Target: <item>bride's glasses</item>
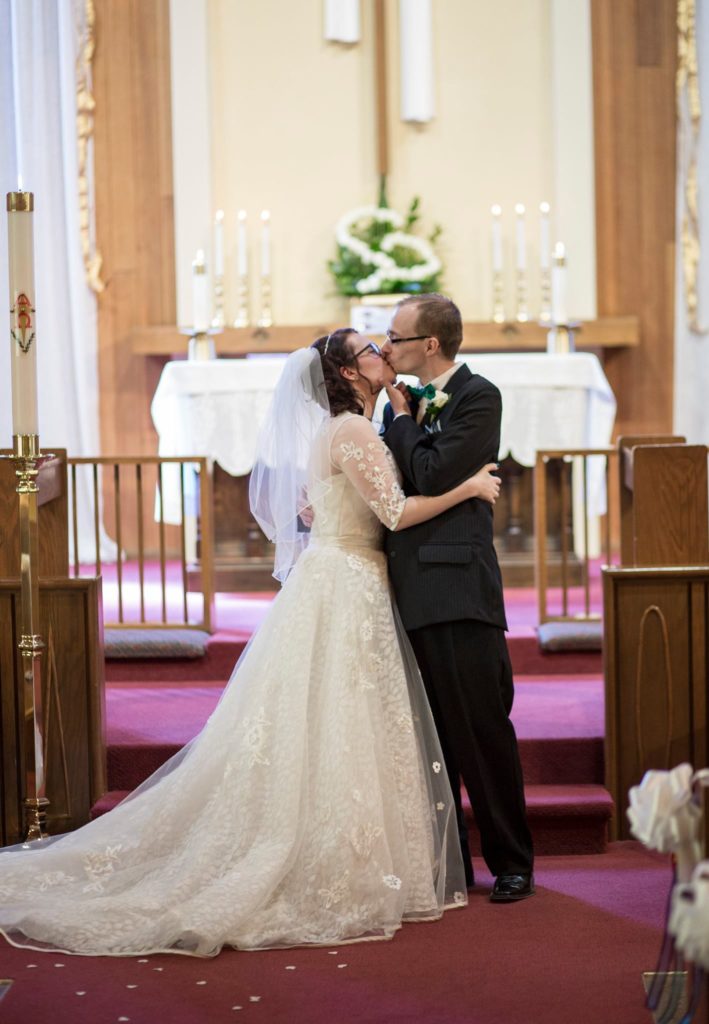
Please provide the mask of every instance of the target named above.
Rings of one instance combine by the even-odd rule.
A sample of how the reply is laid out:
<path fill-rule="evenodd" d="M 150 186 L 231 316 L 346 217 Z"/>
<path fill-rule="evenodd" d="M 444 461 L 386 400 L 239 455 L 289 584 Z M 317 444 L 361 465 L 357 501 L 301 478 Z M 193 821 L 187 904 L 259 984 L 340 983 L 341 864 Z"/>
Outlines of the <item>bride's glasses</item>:
<path fill-rule="evenodd" d="M 356 359 L 369 350 L 371 350 L 373 354 L 379 358 L 384 358 L 383 354 L 379 346 L 371 341 L 360 350 L 354 354 L 353 359 Z"/>

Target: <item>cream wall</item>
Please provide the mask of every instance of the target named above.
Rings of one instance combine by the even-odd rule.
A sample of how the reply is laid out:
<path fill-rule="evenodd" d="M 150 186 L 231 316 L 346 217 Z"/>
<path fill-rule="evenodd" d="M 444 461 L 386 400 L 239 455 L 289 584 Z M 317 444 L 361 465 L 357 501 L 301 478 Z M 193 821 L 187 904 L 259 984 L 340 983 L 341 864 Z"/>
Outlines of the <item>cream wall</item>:
<path fill-rule="evenodd" d="M 538 311 L 537 226 L 540 200 L 549 200 L 558 219 L 573 198 L 592 230 L 593 183 L 590 169 L 581 182 L 569 152 L 582 152 L 587 164 L 593 112 L 590 107 L 590 49 L 584 60 L 569 61 L 567 50 L 591 45 L 577 23 L 587 15 L 588 0 L 434 0 L 436 119 L 422 128 L 400 122 L 399 115 L 398 3 L 387 0 L 389 58 L 390 203 L 403 211 L 413 195 L 421 195 L 424 230 L 439 222 L 445 230 L 437 246 L 445 264 L 445 289 L 458 300 L 466 319 L 487 319 L 490 315 L 489 205 L 498 201 L 503 206 L 509 305 L 512 314 L 513 205 L 521 200 L 527 207 L 531 313 Z M 322 0 L 207 0 L 208 66 L 201 70 L 209 82 L 211 149 L 204 167 L 211 165 L 210 191 L 214 207 L 224 207 L 227 225 L 227 314 L 233 317 L 235 221 L 238 209 L 248 210 L 252 269 L 258 260 L 258 215 L 263 207 L 272 210 L 274 316 L 278 323 L 316 323 L 346 319 L 346 301 L 336 296 L 324 262 L 333 254 L 332 226 L 342 212 L 377 199 L 372 0 L 362 0 L 362 42 L 350 47 L 324 42 Z M 593 237 L 587 230 L 573 242 L 585 252 L 570 252 L 575 315 L 595 315 Z M 178 304 L 183 311 L 188 303 L 180 279 L 196 245 L 178 239 Z M 190 190 L 182 168 L 176 166 L 176 203 Z M 173 109 L 173 119 L 194 119 L 194 111 Z M 561 109 L 567 129 L 554 130 Z M 252 286 L 252 316 L 257 316 L 256 288 Z M 560 18 L 554 7 L 566 3 L 567 14 Z M 560 237 L 562 223 L 554 224 L 553 236 Z"/>

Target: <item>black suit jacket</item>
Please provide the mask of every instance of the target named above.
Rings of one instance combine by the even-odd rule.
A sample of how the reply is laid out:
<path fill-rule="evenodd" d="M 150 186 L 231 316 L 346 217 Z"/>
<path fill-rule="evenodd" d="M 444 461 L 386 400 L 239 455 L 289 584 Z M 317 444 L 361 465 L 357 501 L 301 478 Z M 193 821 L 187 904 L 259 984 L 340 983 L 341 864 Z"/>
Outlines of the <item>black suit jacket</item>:
<path fill-rule="evenodd" d="M 439 622 L 474 619 L 507 629 L 501 575 L 493 542 L 493 508 L 488 502 L 473 498 L 424 523 L 398 532 L 387 532 L 385 544 L 391 578 L 403 623 L 408 630 Z M 450 378 L 444 390 L 452 396 L 434 420 L 426 414 L 420 426 L 410 416 L 393 417 L 390 405 L 384 413 L 384 438 L 404 476 L 405 494 L 437 495 L 447 491 L 498 457 L 502 408 L 500 392 L 489 380 L 473 374 L 464 363 Z"/>

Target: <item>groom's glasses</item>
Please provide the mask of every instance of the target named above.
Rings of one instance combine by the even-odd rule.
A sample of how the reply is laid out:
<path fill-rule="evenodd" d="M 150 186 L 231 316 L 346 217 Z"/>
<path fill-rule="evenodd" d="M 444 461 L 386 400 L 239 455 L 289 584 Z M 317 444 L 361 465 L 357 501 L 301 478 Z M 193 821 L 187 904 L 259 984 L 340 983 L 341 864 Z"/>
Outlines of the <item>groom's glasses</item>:
<path fill-rule="evenodd" d="M 393 345 L 418 340 L 426 340 L 429 336 L 398 337 L 392 335 L 391 331 L 387 330 L 386 333 L 387 340 Z"/>
<path fill-rule="evenodd" d="M 363 348 L 354 354 L 353 359 L 357 359 L 361 355 L 370 350 L 379 358 L 384 358 L 383 354 L 380 348 L 376 343 L 372 342 L 368 342 Z"/>

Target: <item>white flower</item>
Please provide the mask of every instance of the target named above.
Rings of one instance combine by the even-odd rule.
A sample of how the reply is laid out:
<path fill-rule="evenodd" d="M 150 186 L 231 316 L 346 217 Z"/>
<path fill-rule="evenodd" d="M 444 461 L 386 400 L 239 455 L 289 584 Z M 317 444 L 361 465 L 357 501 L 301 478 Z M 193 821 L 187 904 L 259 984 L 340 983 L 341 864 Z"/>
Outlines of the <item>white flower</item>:
<path fill-rule="evenodd" d="M 441 769 L 441 763 L 436 761 L 432 763 L 432 767 L 433 771 L 437 774 L 440 773 Z"/>
<path fill-rule="evenodd" d="M 689 883 L 675 885 L 672 895 L 672 905 L 667 929 L 675 938 L 676 947 L 688 959 L 705 968 L 709 967 L 709 885 L 709 861 L 700 861 L 696 867 Z"/>
<path fill-rule="evenodd" d="M 629 792 L 630 805 L 627 812 L 632 833 L 649 848 L 665 853 L 676 852 L 679 847 L 693 842 L 697 837 L 701 814 L 700 808 L 692 802 L 692 784 L 693 770 L 691 765 L 684 763 L 669 771 L 647 771 L 639 786 L 632 787 Z"/>
<path fill-rule="evenodd" d="M 455 903 L 458 904 L 462 904 L 466 902 L 465 894 L 459 891 L 455 891 L 453 898 Z"/>
<path fill-rule="evenodd" d="M 372 639 L 373 633 L 373 625 L 371 619 L 365 619 L 360 626 L 360 635 L 363 641 L 367 642 Z"/>
<path fill-rule="evenodd" d="M 441 811 L 445 809 L 445 803 L 440 801 L 436 803 L 436 810 Z"/>
<path fill-rule="evenodd" d="M 427 280 L 441 270 L 442 264 L 427 241 L 400 230 L 405 224 L 404 218 L 396 211 L 386 207 L 365 206 L 354 209 L 341 217 L 335 227 L 335 237 L 339 246 L 355 255 L 367 266 L 376 268 L 354 284 L 359 294 L 379 292 L 386 282 L 419 282 Z M 373 221 L 389 225 L 392 229 L 380 240 L 379 249 L 373 249 L 358 235 L 364 231 L 367 223 Z M 397 248 L 402 248 L 418 255 L 420 261 L 412 266 L 399 266 L 390 253 Z"/>
<path fill-rule="evenodd" d="M 402 883 L 401 879 L 397 876 L 391 874 L 383 876 L 383 881 L 385 885 L 394 890 L 400 890 Z"/>

